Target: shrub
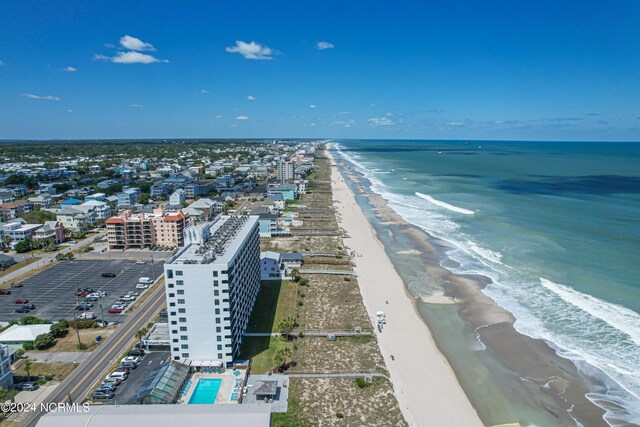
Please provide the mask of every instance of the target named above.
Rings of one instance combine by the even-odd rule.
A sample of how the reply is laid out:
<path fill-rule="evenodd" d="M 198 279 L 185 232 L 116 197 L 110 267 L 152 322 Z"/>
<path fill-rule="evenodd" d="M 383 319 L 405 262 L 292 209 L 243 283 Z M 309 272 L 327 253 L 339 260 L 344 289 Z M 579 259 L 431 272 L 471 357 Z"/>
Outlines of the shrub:
<path fill-rule="evenodd" d="M 348 282 L 352 279 L 350 277 L 346 276 L 344 276 L 343 280 Z"/>
<path fill-rule="evenodd" d="M 64 326 L 65 328 L 69 328 L 69 321 L 66 319 L 60 319 L 58 323 L 60 325 Z"/>
<path fill-rule="evenodd" d="M 24 349 L 18 349 L 16 352 L 17 357 L 20 357 L 24 355 L 25 351 Z"/>
<path fill-rule="evenodd" d="M 309 280 L 305 278 L 301 278 L 298 283 L 299 283 L 300 286 L 308 286 L 309 282 Z"/>
<path fill-rule="evenodd" d="M 85 320 L 73 320 L 69 322 L 69 327 L 71 327 L 79 329 L 89 329 L 98 327 L 94 320 L 87 319 Z"/>
<path fill-rule="evenodd" d="M 53 337 L 50 333 L 44 333 L 46 334 L 41 334 L 37 336 L 33 344 L 34 348 L 38 350 L 43 350 L 53 346 L 53 345 L 55 341 Z"/>
<path fill-rule="evenodd" d="M 340 412 L 336 413 L 336 418 L 341 419 L 342 419 L 344 418 L 344 414 Z"/>
<path fill-rule="evenodd" d="M 363 378 L 356 378 L 355 381 L 357 386 L 361 389 L 363 389 L 370 386 L 371 384 L 372 383 L 368 382 Z"/>
<path fill-rule="evenodd" d="M 38 318 L 34 316 L 26 316 L 22 318 L 21 318 L 19 322 L 22 325 L 43 324 L 52 323 L 48 320 L 46 320 Z"/>
<path fill-rule="evenodd" d="M 302 301 L 298 301 L 298 306 L 303 306 L 304 304 L 304 302 Z"/>
<path fill-rule="evenodd" d="M 66 336 L 68 332 L 68 321 L 66 326 L 60 323 L 55 323 L 57 324 L 52 325 L 50 332 L 53 337 L 56 338 L 60 338 Z"/>
<path fill-rule="evenodd" d="M 35 349 L 34 348 L 34 344 L 30 342 L 25 342 L 23 345 L 23 349 L 27 351 Z"/>

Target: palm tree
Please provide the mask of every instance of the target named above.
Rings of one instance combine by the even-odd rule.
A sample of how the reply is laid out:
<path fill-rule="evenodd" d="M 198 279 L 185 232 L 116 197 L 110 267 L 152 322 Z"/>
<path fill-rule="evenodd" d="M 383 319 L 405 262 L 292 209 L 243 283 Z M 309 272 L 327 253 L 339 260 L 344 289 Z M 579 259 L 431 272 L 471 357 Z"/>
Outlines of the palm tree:
<path fill-rule="evenodd" d="M 146 331 L 140 330 L 138 331 L 137 331 L 135 335 L 139 342 L 139 346 L 141 349 L 142 345 L 142 338 L 144 338 L 145 332 Z"/>
<path fill-rule="evenodd" d="M 30 378 L 30 374 L 31 362 L 30 360 L 26 360 L 24 366 L 25 371 L 28 379 Z"/>

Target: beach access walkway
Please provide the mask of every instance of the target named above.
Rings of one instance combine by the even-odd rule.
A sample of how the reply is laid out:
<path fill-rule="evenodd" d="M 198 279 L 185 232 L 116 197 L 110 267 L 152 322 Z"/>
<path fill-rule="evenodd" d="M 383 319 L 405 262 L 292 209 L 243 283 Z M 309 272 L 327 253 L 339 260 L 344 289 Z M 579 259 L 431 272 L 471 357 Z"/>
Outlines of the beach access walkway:
<path fill-rule="evenodd" d="M 327 270 L 305 269 L 300 269 L 297 271 L 301 274 L 321 274 L 334 275 L 353 276 L 357 276 L 357 273 L 353 271 L 345 270 Z"/>
<path fill-rule="evenodd" d="M 305 378 L 356 378 L 379 377 L 383 377 L 387 378 L 387 375 L 383 373 L 357 373 L 352 373 L 294 373 L 286 374 L 290 377 Z"/>

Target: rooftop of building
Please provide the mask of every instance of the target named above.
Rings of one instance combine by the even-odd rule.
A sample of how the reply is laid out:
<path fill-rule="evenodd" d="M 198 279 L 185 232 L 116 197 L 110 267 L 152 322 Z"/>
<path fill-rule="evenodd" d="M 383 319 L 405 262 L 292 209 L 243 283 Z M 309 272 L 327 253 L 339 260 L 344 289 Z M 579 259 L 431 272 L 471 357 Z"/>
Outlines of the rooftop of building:
<path fill-rule="evenodd" d="M 217 218 L 209 227 L 208 232 L 203 241 L 189 243 L 173 257 L 166 262 L 166 265 L 177 264 L 225 264 L 229 262 L 253 227 L 259 219 L 254 215 L 225 215 Z"/>

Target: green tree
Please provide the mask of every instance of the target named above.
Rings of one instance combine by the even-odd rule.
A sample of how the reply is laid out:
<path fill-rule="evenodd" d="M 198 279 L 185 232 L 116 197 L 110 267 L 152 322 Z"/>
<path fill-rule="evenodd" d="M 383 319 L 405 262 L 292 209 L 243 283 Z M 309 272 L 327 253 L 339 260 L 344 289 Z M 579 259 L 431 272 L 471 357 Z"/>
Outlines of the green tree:
<path fill-rule="evenodd" d="M 32 248 L 31 241 L 30 239 L 26 239 L 16 243 L 14 247 L 17 253 L 24 253 L 29 252 Z"/>
<path fill-rule="evenodd" d="M 35 349 L 39 350 L 43 350 L 49 348 L 53 345 L 55 341 L 51 334 L 49 333 L 45 333 L 37 336 L 33 344 Z"/>
<path fill-rule="evenodd" d="M 30 377 L 31 360 L 26 360 L 24 364 L 24 369 L 28 378 Z"/>
<path fill-rule="evenodd" d="M 296 326 L 295 319 L 293 316 L 289 316 L 278 323 L 278 329 L 282 336 L 288 339 L 289 335 L 293 330 Z"/>
<path fill-rule="evenodd" d="M 283 370 L 287 369 L 289 364 L 291 361 L 293 353 L 290 347 L 285 347 L 276 351 L 274 355 L 274 362 L 279 369 Z"/>

